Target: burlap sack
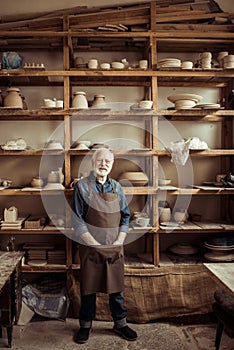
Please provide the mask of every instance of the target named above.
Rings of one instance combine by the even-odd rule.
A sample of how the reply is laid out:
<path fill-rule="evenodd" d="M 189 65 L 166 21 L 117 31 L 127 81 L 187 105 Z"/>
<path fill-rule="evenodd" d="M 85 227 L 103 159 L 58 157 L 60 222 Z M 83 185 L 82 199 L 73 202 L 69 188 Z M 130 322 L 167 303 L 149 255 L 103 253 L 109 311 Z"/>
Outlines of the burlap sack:
<path fill-rule="evenodd" d="M 124 292 L 125 300 L 125 304 L 128 310 L 128 320 L 131 322 L 143 323 L 162 318 L 166 318 L 210 313 L 212 310 L 212 304 L 214 301 L 214 293 L 216 289 L 216 285 L 207 273 L 202 265 L 188 265 L 184 266 L 170 266 L 157 268 L 143 269 L 125 268 L 125 288 Z M 69 293 L 73 310 L 73 316 L 78 318 L 80 305 L 79 276 L 78 272 L 73 272 L 68 276 Z M 96 320 L 111 321 L 111 318 L 108 303 L 108 295 L 102 294 L 97 294 L 97 311 Z"/>

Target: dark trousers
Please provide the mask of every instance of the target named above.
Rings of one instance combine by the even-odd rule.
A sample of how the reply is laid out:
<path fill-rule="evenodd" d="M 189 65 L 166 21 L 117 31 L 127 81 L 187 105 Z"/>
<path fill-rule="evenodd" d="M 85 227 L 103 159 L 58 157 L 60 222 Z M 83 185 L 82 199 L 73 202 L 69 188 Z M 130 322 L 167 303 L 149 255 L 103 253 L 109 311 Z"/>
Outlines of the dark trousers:
<path fill-rule="evenodd" d="M 122 292 L 117 292 L 119 293 L 115 293 L 109 294 L 109 306 L 111 314 L 112 317 L 116 325 L 120 327 L 124 326 L 126 323 L 127 310 L 125 306 L 124 305 L 124 297 Z M 81 302 L 80 317 L 79 315 L 80 321 L 80 325 L 84 327 L 91 327 L 92 323 L 92 320 L 95 318 L 96 314 L 96 295 L 95 293 L 93 294 L 85 295 L 81 296 Z"/>

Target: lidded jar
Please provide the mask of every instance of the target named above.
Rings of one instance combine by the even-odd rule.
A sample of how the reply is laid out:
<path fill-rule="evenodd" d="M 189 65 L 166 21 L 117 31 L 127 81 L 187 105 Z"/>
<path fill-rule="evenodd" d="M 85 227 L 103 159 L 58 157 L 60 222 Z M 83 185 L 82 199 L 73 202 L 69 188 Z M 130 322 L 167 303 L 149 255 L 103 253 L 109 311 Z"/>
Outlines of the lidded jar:
<path fill-rule="evenodd" d="M 20 94 L 20 90 L 17 88 L 13 87 L 6 89 L 7 93 L 7 94 L 4 99 L 3 106 L 6 107 L 19 108 L 23 108 L 23 102 Z"/>
<path fill-rule="evenodd" d="M 92 105 L 92 107 L 97 108 L 105 108 L 106 104 L 105 100 L 105 96 L 100 94 L 96 95 L 95 94 L 94 99 Z"/>
<path fill-rule="evenodd" d="M 74 96 L 72 102 L 72 107 L 75 108 L 85 109 L 88 108 L 88 102 L 86 98 L 86 93 L 82 91 L 76 91 L 78 92 L 74 92 Z"/>

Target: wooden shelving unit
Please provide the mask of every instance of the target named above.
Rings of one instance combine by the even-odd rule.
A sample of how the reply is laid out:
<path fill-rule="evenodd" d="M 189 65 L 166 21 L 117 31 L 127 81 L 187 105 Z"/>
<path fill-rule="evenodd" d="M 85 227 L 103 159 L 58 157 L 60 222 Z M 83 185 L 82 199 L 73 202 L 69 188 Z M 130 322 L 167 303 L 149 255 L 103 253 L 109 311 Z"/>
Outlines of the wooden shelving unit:
<path fill-rule="evenodd" d="M 150 159 L 150 169 L 151 183 L 149 187 L 138 187 L 124 188 L 126 195 L 151 197 L 153 228 L 147 233 L 151 238 L 152 266 L 159 266 L 159 235 L 165 233 L 159 228 L 158 219 L 158 190 L 157 179 L 158 164 L 161 158 L 169 156 L 169 151 L 158 149 L 158 123 L 162 117 L 170 121 L 181 121 L 185 122 L 198 121 L 203 123 L 212 122 L 222 122 L 222 136 L 225 140 L 223 149 L 209 149 L 205 151 L 191 151 L 189 155 L 193 158 L 200 157 L 225 157 L 222 168 L 223 172 L 228 171 L 233 167 L 233 124 L 234 110 L 226 110 L 227 104 L 227 92 L 233 85 L 234 69 L 222 69 L 218 68 L 208 70 L 194 69 L 190 70 L 172 69 L 157 69 L 158 52 L 165 48 L 170 53 L 180 50 L 184 52 L 191 50 L 195 52 L 213 48 L 217 51 L 232 49 L 234 41 L 234 25 L 225 26 L 213 25 L 189 25 L 173 23 L 170 27 L 164 23 L 164 18 L 161 13 L 157 14 L 157 9 L 154 2 L 122 9 L 128 14 L 125 19 L 121 18 L 124 24 L 130 26 L 141 24 L 145 29 L 141 31 L 109 32 L 99 31 L 84 31 L 85 25 L 97 27 L 98 23 L 102 20 L 103 13 L 91 24 L 91 16 L 85 24 L 79 21 L 80 17 L 68 14 L 62 18 L 51 21 L 51 30 L 38 30 L 33 27 L 28 30 L 13 30 L 0 30 L 0 39 L 4 41 L 1 50 L 39 50 L 61 50 L 63 54 L 63 69 L 57 70 L 37 70 L 30 69 L 0 70 L 0 87 L 6 87 L 10 78 L 11 84 L 19 86 L 48 86 L 52 88 L 56 86 L 62 86 L 64 97 L 64 109 L 35 109 L 25 110 L 0 108 L 0 121 L 22 121 L 22 123 L 32 121 L 56 121 L 64 123 L 64 151 L 45 151 L 41 149 L 18 151 L 0 151 L 0 157 L 7 161 L 7 157 L 29 157 L 34 156 L 41 157 L 45 155 L 64 157 L 65 189 L 62 193 L 69 201 L 73 192 L 70 186 L 72 172 L 71 168 L 72 158 L 77 157 L 81 159 L 87 152 L 70 149 L 72 121 L 126 121 L 144 122 L 151 131 L 151 135 L 146 136 L 146 149 L 139 151 L 134 150 L 116 151 L 116 155 L 120 156 L 137 157 Z M 75 110 L 70 108 L 71 102 L 71 89 L 76 86 L 129 86 L 144 87 L 145 97 L 154 100 L 153 109 L 149 111 Z M 158 107 L 159 93 L 157 89 L 162 86 L 219 88 L 226 100 L 224 108 L 219 110 L 160 110 Z M 73 68 L 72 59 L 74 52 L 101 52 L 110 51 L 115 49 L 130 52 L 138 52 L 149 60 L 149 69 L 141 70 L 137 68 L 120 70 L 94 70 Z M 225 189 L 213 191 L 206 191 L 199 189 L 182 189 L 168 191 L 169 196 L 191 195 L 228 196 L 233 195 L 233 190 Z M 67 265 L 59 267 L 33 268 L 24 266 L 23 271 L 28 272 L 64 272 L 72 263 L 72 245 L 70 238 L 66 238 L 66 253 Z M 41 191 L 22 191 L 18 189 L 9 188 L 0 191 L 0 196 L 22 197 L 22 204 L 27 196 L 41 197 Z M 8 233 L 16 235 L 29 235 L 29 231 L 21 230 Z M 43 191 L 43 195 L 53 196 L 61 193 L 60 191 Z M 46 235 L 47 231 L 32 231 L 34 235 Z M 47 232 L 54 235 L 62 233 L 55 230 Z M 230 132 L 228 137 L 225 132 L 227 127 Z M 213 14 L 207 14 L 207 18 L 212 18 Z M 95 11 L 91 10 L 93 20 Z M 118 20 L 111 17 L 110 22 Z M 60 77 L 61 81 L 54 79 Z"/>

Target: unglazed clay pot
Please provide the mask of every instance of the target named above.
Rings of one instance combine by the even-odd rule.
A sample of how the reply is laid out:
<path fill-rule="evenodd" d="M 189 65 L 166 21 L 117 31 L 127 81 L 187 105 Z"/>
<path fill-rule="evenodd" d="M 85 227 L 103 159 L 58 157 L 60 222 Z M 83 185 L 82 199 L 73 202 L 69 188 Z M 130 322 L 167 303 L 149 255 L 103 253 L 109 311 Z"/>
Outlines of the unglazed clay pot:
<path fill-rule="evenodd" d="M 37 188 L 41 188 L 43 186 L 43 182 L 44 183 L 42 178 L 38 177 L 33 177 L 32 181 L 31 182 L 31 186 Z"/>
<path fill-rule="evenodd" d="M 88 107 L 88 102 L 86 98 L 86 93 L 81 91 L 78 91 L 74 93 L 74 96 L 72 102 L 72 108 L 87 109 Z"/>
<path fill-rule="evenodd" d="M 23 108 L 23 102 L 20 94 L 20 90 L 17 88 L 13 87 L 6 89 L 7 93 L 7 94 L 4 99 L 4 107 L 19 108 Z"/>
<path fill-rule="evenodd" d="M 92 108 L 105 108 L 106 104 L 105 100 L 105 96 L 100 94 L 101 95 L 95 95 L 94 98 L 92 105 Z"/>

